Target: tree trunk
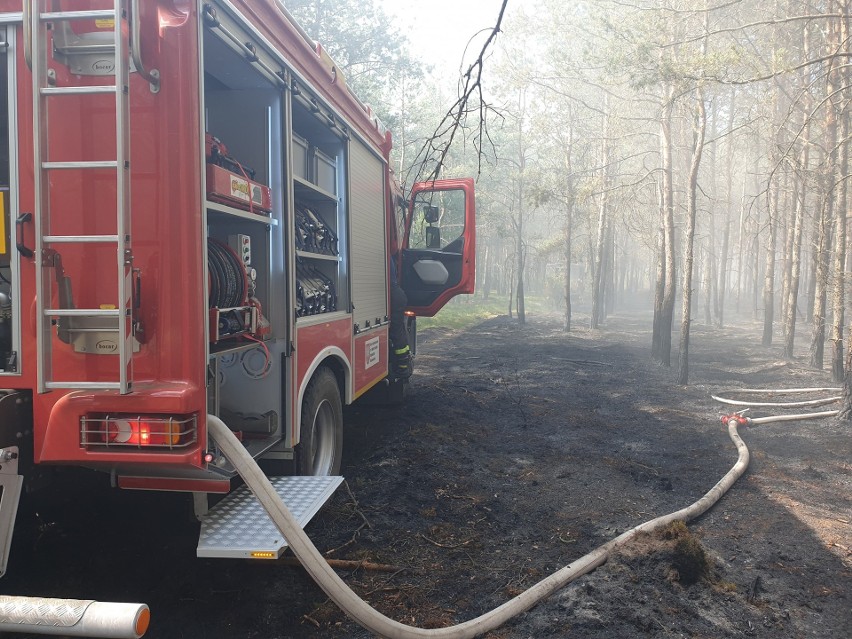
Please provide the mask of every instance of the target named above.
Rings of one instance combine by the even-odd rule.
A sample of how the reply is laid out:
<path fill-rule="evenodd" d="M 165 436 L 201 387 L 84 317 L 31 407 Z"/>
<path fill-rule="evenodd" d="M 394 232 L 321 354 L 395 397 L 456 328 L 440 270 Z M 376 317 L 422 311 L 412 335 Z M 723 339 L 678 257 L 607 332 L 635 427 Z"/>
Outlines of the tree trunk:
<path fill-rule="evenodd" d="M 727 140 L 726 167 L 726 191 L 724 228 L 720 255 L 718 297 L 717 327 L 724 328 L 725 299 L 727 291 L 728 281 L 729 252 L 731 223 L 731 211 L 733 207 L 733 169 L 734 147 L 732 134 L 734 125 L 734 118 L 736 103 L 736 88 L 732 87 L 727 129 L 728 133 Z"/>
<path fill-rule="evenodd" d="M 831 240 L 829 226 L 835 224 L 835 230 L 842 230 L 845 243 L 845 211 L 836 212 L 835 181 L 835 168 L 838 164 L 838 139 L 837 104 L 835 98 L 830 98 L 825 107 L 824 143 L 827 150 L 827 160 L 823 183 L 823 204 L 821 208 L 819 225 L 816 284 L 814 303 L 813 332 L 811 346 L 810 366 L 819 369 L 823 368 L 825 331 L 825 321 Z M 826 76 L 826 95 L 831 97 L 839 87 L 838 64 L 837 58 L 829 61 L 829 70 Z M 829 48 L 836 49 L 839 44 L 839 32 L 835 20 L 828 20 L 828 32 Z M 842 288 L 842 261 L 839 270 Z M 838 293 L 840 299 L 842 312 L 842 289 Z M 836 222 L 836 217 L 844 218 L 842 222 Z M 832 7 L 836 7 L 836 2 L 831 2 Z M 842 241 L 838 236 L 835 241 Z"/>
<path fill-rule="evenodd" d="M 782 210 L 787 212 L 785 219 L 785 230 L 782 251 L 782 260 L 783 264 L 781 288 L 781 310 L 782 333 L 786 341 L 786 329 L 787 307 L 792 276 L 792 258 L 794 250 L 795 232 L 795 177 L 788 173 L 785 191 L 785 204 Z M 793 197 L 787 198 L 786 193 L 790 190 L 792 184 Z M 779 219 L 783 215 L 779 211 Z"/>
<path fill-rule="evenodd" d="M 837 148 L 831 187 L 833 191 L 840 189 L 835 198 L 834 262 L 833 275 L 833 312 L 831 338 L 832 356 L 832 378 L 836 383 L 844 380 L 844 363 L 843 332 L 845 296 L 846 229 L 847 199 L 846 177 L 848 168 L 848 112 L 841 103 L 840 97 L 830 100 L 827 109 L 835 110 L 837 122 Z M 833 68 L 829 75 L 829 89 L 833 92 L 834 88 L 841 86 L 848 73 L 845 69 L 841 70 L 837 61 L 832 61 Z M 833 41 L 838 48 L 841 42 L 847 42 L 848 33 L 846 20 L 838 21 L 833 19 Z M 838 7 L 846 14 L 848 2 L 837 2 Z"/>
<path fill-rule="evenodd" d="M 519 107 L 517 148 L 518 152 L 518 177 L 517 202 L 518 206 L 516 232 L 517 230 L 517 242 L 516 246 L 517 258 L 517 286 L 516 290 L 517 316 L 519 324 L 523 326 L 525 322 L 524 271 L 526 254 L 523 234 L 524 226 L 524 203 L 525 159 L 524 136 L 523 127 L 525 108 L 525 90 L 520 90 L 519 95 Z"/>
<path fill-rule="evenodd" d="M 573 215 L 572 212 L 573 204 L 569 203 L 566 221 L 564 254 L 565 262 L 565 273 L 564 290 L 565 294 L 564 323 L 563 330 L 570 333 L 571 327 L 571 317 L 572 313 L 571 300 L 571 267 L 572 245 L 572 231 L 571 224 Z"/>
<path fill-rule="evenodd" d="M 722 245 L 720 251 L 719 268 L 718 303 L 718 309 L 716 325 L 720 328 L 724 327 L 726 296 L 728 283 L 730 235 L 731 228 L 730 211 L 726 211 L 725 216 L 725 226 L 722 238 Z"/>
<path fill-rule="evenodd" d="M 602 323 L 610 315 L 614 312 L 617 295 L 617 264 L 615 247 L 613 226 L 611 222 L 607 226 L 606 255 L 605 287 L 603 293 L 603 314 L 601 319 Z"/>
<path fill-rule="evenodd" d="M 608 99 L 605 99 L 603 117 L 603 144 L 601 154 L 601 164 L 602 168 L 601 191 L 598 214 L 595 256 L 593 269 L 593 296 L 590 326 L 593 330 L 598 328 L 604 313 L 604 306 L 603 299 L 605 280 L 603 273 L 606 264 L 605 257 L 605 234 L 607 222 L 608 191 L 609 183 L 609 152 L 610 146 L 608 137 L 609 133 Z"/>
<path fill-rule="evenodd" d="M 705 290 L 705 326 L 712 326 L 714 316 L 718 317 L 719 311 L 719 299 L 717 287 L 718 279 L 717 274 L 716 243 L 717 239 L 716 226 L 716 216 L 718 197 L 717 179 L 711 181 L 710 190 L 711 206 L 707 213 L 708 227 L 708 234 L 705 249 L 705 257 L 703 285 Z M 713 100 L 709 119 L 710 135 L 713 142 L 707 149 L 710 173 L 714 176 L 718 174 L 718 144 L 716 140 L 718 136 L 720 100 Z"/>
<path fill-rule="evenodd" d="M 706 115 L 703 90 L 700 86 L 696 91 L 696 101 L 694 115 L 694 135 L 693 150 L 688 179 L 688 203 L 685 235 L 683 240 L 684 248 L 682 305 L 681 327 L 677 383 L 682 384 L 688 384 L 689 362 L 689 345 L 691 314 L 692 281 L 698 181 L 698 176 L 704 145 L 706 130 Z"/>
<path fill-rule="evenodd" d="M 745 260 L 746 255 L 744 248 L 746 237 L 746 213 L 745 196 L 748 176 L 746 172 L 743 172 L 741 197 L 740 201 L 739 230 L 738 236 L 737 263 L 737 275 L 736 302 L 735 307 L 738 314 L 740 312 L 741 304 L 741 299 L 743 292 L 745 275 L 746 271 Z"/>
<path fill-rule="evenodd" d="M 651 353 L 654 360 L 661 361 L 661 328 L 660 323 L 662 319 L 664 293 L 665 289 L 665 267 L 666 261 L 664 256 L 665 252 L 664 229 L 662 225 L 658 230 L 656 241 L 655 251 L 656 259 L 655 263 L 656 270 L 654 306 L 652 337 L 652 346 Z"/>
<path fill-rule="evenodd" d="M 484 273 L 482 288 L 482 296 L 485 301 L 489 299 L 492 284 L 493 274 L 493 268 L 492 264 L 493 256 L 493 250 L 491 238 L 490 238 L 485 242 Z"/>
<path fill-rule="evenodd" d="M 843 336 L 845 296 L 845 280 L 846 242 L 847 233 L 845 212 L 846 206 L 846 195 L 845 180 L 837 185 L 840 189 L 840 201 L 835 211 L 833 290 L 833 311 L 831 337 L 832 359 L 832 380 L 838 383 L 844 379 L 844 359 Z M 848 162 L 843 159 L 838 168 L 838 174 L 845 175 Z M 848 128 L 841 125 L 842 130 Z"/>
<path fill-rule="evenodd" d="M 714 279 L 711 267 L 711 258 L 710 239 L 713 235 L 712 219 L 712 215 L 710 216 L 711 224 L 711 228 L 708 239 L 707 245 L 704 250 L 703 276 L 702 280 L 704 292 L 705 326 L 712 326 L 713 308 L 713 283 Z"/>
<path fill-rule="evenodd" d="M 795 331 L 798 309 L 798 297 L 800 284 L 801 254 L 806 196 L 806 185 L 804 179 L 797 175 L 795 179 L 797 184 L 794 190 L 794 210 L 792 231 L 790 281 L 787 291 L 787 301 L 785 306 L 784 333 L 784 358 L 791 362 L 794 357 L 794 347 Z M 799 157 L 799 166 L 801 171 L 807 170 L 809 152 L 808 127 L 804 130 L 802 148 Z"/>
<path fill-rule="evenodd" d="M 825 312 L 827 297 L 827 284 L 829 260 L 828 249 L 830 243 L 829 230 L 829 211 L 833 206 L 829 203 L 830 195 L 826 191 L 823 204 L 820 208 L 819 219 L 817 223 L 817 237 L 816 266 L 814 278 L 814 292 L 812 326 L 809 366 L 816 369 L 822 369 L 824 361 L 825 320 Z"/>
<path fill-rule="evenodd" d="M 775 189 L 771 195 L 767 194 L 769 200 L 768 209 L 768 231 L 769 235 L 766 248 L 766 257 L 763 293 L 764 319 L 762 345 L 767 346 L 772 345 L 774 320 L 774 290 L 777 231 L 778 226 L 777 215 L 778 189 Z"/>
<path fill-rule="evenodd" d="M 758 214 L 758 218 L 753 225 L 754 231 L 753 241 L 754 247 L 752 255 L 753 259 L 751 265 L 750 282 L 749 282 L 752 295 L 752 313 L 755 320 L 759 319 L 759 292 L 762 290 L 758 283 L 760 278 L 761 263 L 760 230 L 762 222 L 759 215 L 760 211 L 759 207 L 755 207 Z"/>
<path fill-rule="evenodd" d="M 664 257 L 666 262 L 665 273 L 665 284 L 660 325 L 660 361 L 665 366 L 671 366 L 671 350 L 672 330 L 676 291 L 675 241 L 673 172 L 672 160 L 673 150 L 671 130 L 674 94 L 674 87 L 670 85 L 666 87 L 661 124 L 663 191 Z"/>

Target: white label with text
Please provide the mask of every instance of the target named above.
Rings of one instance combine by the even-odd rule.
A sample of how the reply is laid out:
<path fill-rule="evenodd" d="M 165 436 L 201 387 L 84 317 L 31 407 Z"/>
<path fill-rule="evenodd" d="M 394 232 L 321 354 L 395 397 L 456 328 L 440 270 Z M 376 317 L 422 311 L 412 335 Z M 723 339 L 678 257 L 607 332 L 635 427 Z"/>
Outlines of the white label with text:
<path fill-rule="evenodd" d="M 379 338 L 378 337 L 365 341 L 365 370 L 379 363 L 380 359 Z"/>

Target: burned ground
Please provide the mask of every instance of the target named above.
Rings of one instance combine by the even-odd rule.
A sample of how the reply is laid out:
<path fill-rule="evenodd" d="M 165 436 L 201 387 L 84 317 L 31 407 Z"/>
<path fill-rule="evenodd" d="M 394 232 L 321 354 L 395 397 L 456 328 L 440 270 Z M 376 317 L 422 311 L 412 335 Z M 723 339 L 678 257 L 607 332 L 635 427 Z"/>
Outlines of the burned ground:
<path fill-rule="evenodd" d="M 557 319 L 532 319 L 524 329 L 501 317 L 464 331 L 432 330 L 423 333 L 407 404 L 397 408 L 362 407 L 348 410 L 343 473 L 348 481 L 307 529 L 319 548 L 331 558 L 381 563 L 389 572 L 358 569 L 342 573 L 359 595 L 396 620 L 429 628 L 450 625 L 483 613 L 636 524 L 683 507 L 703 495 L 733 464 L 737 455 L 719 418 L 723 410 L 709 395 L 724 387 L 784 388 L 829 385 L 827 374 L 780 360 L 780 347 L 760 347 L 756 324 L 717 330 L 693 326 L 690 386 L 674 385 L 672 371 L 649 361 L 649 315 L 611 316 L 603 330 L 562 333 Z M 574 582 L 525 614 L 488 635 L 491 639 L 571 636 L 589 638 L 656 637 L 847 637 L 852 621 L 852 449 L 848 426 L 826 421 L 784 422 L 741 429 L 753 457 L 748 471 L 713 509 L 687 527 L 636 538 L 596 571 Z M 74 477 L 88 488 L 81 498 L 65 484 L 24 511 L 14 542 L 10 572 L 0 585 L 4 592 L 147 602 L 154 613 L 149 637 L 365 637 L 369 634 L 346 619 L 300 569 L 272 563 L 193 559 L 196 525 L 186 496 L 104 491 L 102 477 Z"/>

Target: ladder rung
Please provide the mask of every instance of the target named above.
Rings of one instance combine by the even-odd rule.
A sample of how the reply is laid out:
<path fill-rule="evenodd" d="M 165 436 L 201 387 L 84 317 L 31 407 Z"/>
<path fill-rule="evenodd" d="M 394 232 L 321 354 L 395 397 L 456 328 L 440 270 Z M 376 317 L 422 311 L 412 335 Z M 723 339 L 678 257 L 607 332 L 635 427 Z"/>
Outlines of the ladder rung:
<path fill-rule="evenodd" d="M 66 55 L 111 55 L 115 50 L 115 44 L 105 43 L 103 44 L 77 44 L 62 46 L 54 43 L 54 48 L 56 52 Z"/>
<path fill-rule="evenodd" d="M 45 382 L 45 388 L 50 389 L 105 390 L 120 390 L 122 385 L 118 382 L 75 382 L 69 381 L 67 382 Z"/>
<path fill-rule="evenodd" d="M 85 333 L 108 333 L 113 332 L 115 333 L 120 332 L 120 328 L 65 328 L 64 330 L 70 334 Z"/>
<path fill-rule="evenodd" d="M 114 19 L 117 13 L 113 10 L 82 10 L 80 11 L 52 12 L 40 13 L 40 19 L 45 22 L 52 21 L 92 20 L 105 19 Z"/>
<path fill-rule="evenodd" d="M 113 243 L 118 242 L 118 235 L 47 235 L 43 237 L 43 242 L 48 243 Z"/>
<path fill-rule="evenodd" d="M 100 94 L 115 93 L 116 89 L 116 85 L 98 85 L 94 86 L 83 86 L 61 87 L 47 87 L 39 89 L 42 95 L 72 95 L 95 94 Z"/>
<path fill-rule="evenodd" d="M 113 168 L 117 168 L 118 164 L 116 161 L 75 161 L 73 162 L 43 162 L 42 165 L 43 169 L 51 170 L 66 169 L 90 169 Z"/>
<path fill-rule="evenodd" d="M 120 309 L 44 309 L 44 315 L 48 317 L 120 317 L 121 313 Z"/>

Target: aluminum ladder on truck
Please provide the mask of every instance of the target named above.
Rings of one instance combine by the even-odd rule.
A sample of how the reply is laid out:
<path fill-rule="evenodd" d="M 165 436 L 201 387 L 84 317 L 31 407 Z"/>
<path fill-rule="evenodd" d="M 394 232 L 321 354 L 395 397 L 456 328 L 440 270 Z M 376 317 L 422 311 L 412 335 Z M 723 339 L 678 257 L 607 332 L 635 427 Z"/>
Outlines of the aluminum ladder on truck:
<path fill-rule="evenodd" d="M 77 11 L 43 11 L 45 0 L 24 0 L 25 16 L 25 51 L 33 73 L 33 112 L 34 152 L 36 293 L 38 362 L 37 391 L 46 392 L 55 389 L 114 389 L 125 395 L 132 390 L 134 329 L 130 213 L 129 73 L 130 61 L 130 33 L 128 0 L 114 0 L 112 9 Z M 115 158 L 91 161 L 50 161 L 48 133 L 48 101 L 88 94 L 113 94 L 115 98 Z M 51 208 L 58 219 L 66 202 L 51 202 L 51 172 L 92 170 L 114 170 L 116 189 L 116 225 L 113 234 L 52 234 L 51 229 Z M 88 245 L 107 244 L 115 246 L 117 277 L 117 291 L 113 301 L 98 308 L 75 308 L 70 294 L 70 279 L 65 276 L 58 247 L 64 244 Z M 54 323 L 58 326 L 59 339 L 70 342 L 79 335 L 98 331 L 102 334 L 112 334 L 116 347 L 109 355 L 118 357 L 117 376 L 103 381 L 55 380 L 53 376 L 53 355 Z M 53 62 L 67 64 L 72 73 L 79 73 L 72 63 L 83 55 L 99 55 L 102 61 L 105 52 L 114 58 L 114 69 L 105 74 L 114 83 L 101 85 L 56 86 L 55 73 L 49 69 L 48 28 L 53 32 Z M 98 42 L 85 42 L 73 35 L 72 22 L 89 20 L 113 25 L 112 38 L 107 31 L 97 32 Z M 57 297 L 60 303 L 53 309 L 51 301 Z"/>

